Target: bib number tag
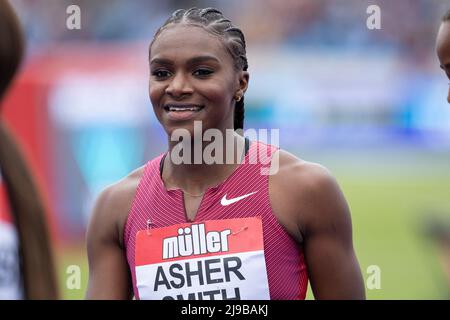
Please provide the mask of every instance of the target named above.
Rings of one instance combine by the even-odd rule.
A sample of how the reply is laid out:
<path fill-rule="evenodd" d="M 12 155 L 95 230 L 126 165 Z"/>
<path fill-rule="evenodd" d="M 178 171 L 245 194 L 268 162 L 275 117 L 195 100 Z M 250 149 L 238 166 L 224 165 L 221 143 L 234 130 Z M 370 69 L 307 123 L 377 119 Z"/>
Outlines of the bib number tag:
<path fill-rule="evenodd" d="M 148 230 L 142 230 L 137 233 L 135 258 L 136 268 L 136 284 L 140 299 L 165 300 L 266 300 L 270 299 L 264 253 L 262 222 L 260 217 L 245 218 L 222 220 L 212 220 L 194 223 L 179 224 L 167 227 Z"/>

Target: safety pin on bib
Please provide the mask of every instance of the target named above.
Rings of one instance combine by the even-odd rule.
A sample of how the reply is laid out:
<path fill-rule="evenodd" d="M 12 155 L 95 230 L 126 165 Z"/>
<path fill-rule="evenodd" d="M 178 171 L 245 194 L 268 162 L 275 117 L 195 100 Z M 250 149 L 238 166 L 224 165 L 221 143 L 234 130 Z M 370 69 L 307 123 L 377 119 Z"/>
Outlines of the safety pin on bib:
<path fill-rule="evenodd" d="M 151 226 L 152 224 L 151 219 L 149 219 L 147 220 L 146 231 L 147 235 L 150 236 L 151 234 Z"/>
<path fill-rule="evenodd" d="M 248 228 L 248 226 L 245 226 L 243 227 L 237 231 L 232 233 L 232 235 L 236 235 L 243 231 L 247 230 Z"/>

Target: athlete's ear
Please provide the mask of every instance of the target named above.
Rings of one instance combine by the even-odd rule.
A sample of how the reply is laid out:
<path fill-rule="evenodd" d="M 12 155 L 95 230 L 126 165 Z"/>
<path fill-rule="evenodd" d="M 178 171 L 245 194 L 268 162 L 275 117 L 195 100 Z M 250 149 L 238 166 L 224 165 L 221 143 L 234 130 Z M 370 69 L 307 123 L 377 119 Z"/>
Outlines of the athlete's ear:
<path fill-rule="evenodd" d="M 239 88 L 237 91 L 235 96 L 239 96 L 242 97 L 246 91 L 248 87 L 249 79 L 249 72 L 245 71 L 240 71 L 239 74 Z"/>

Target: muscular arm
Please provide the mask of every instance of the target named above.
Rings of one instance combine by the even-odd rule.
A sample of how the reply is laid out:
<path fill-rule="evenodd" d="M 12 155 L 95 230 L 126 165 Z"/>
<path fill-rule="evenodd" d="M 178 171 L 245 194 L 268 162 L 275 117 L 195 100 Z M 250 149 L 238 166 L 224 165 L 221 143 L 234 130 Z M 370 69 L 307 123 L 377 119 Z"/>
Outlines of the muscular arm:
<path fill-rule="evenodd" d="M 365 299 L 364 283 L 352 243 L 352 230 L 350 212 L 346 201 L 336 181 L 325 168 L 319 165 L 300 160 L 287 153 L 280 155 L 280 169 L 277 180 L 281 186 L 279 195 L 287 205 L 279 205 L 278 208 L 287 214 L 282 215 L 286 222 L 287 228 L 303 246 L 306 261 L 312 290 L 316 299 Z"/>
<path fill-rule="evenodd" d="M 352 229 L 350 213 L 347 203 L 335 179 L 322 167 L 314 165 L 309 174 L 311 175 L 308 195 L 310 200 L 306 205 L 307 215 L 304 227 L 304 250 L 309 273 L 312 290 L 316 299 L 365 299 L 364 285 L 359 265 L 354 250 L 352 240 Z"/>
<path fill-rule="evenodd" d="M 96 203 L 87 232 L 87 249 L 89 265 L 89 281 L 86 299 L 128 299 L 132 298 L 132 287 L 129 269 L 127 263 L 125 250 L 122 243 L 122 233 L 124 224 L 133 199 L 141 171 L 137 171 L 122 181 L 104 190 L 99 197 Z"/>

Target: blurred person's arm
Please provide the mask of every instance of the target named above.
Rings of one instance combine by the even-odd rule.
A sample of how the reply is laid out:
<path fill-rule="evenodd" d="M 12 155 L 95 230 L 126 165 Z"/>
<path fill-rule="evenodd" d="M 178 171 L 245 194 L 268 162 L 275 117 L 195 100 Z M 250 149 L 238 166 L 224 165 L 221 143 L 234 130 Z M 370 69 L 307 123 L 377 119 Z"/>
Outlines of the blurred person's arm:
<path fill-rule="evenodd" d="M 7 127 L 5 122 L 0 121 L 0 158 L 1 178 L 4 184 L 14 226 L 17 232 L 18 243 L 18 251 L 19 255 L 20 277 L 22 279 L 23 299 L 59 299 L 58 284 L 55 273 L 54 260 L 51 243 L 51 239 L 46 221 L 47 214 L 45 209 L 45 205 L 36 182 L 20 147 Z M 18 70 L 24 54 L 25 40 L 19 19 L 9 1 L 0 0 L 0 100 L 4 98 Z M 2 106 L 0 102 L 0 112 Z"/>
<path fill-rule="evenodd" d="M 120 182 L 105 189 L 98 198 L 91 218 L 87 233 L 87 248 L 89 264 L 89 280 L 88 289 L 86 295 L 86 299 L 131 299 L 133 295 L 132 292 L 132 283 L 124 246 L 122 242 L 124 225 L 133 200 L 139 179 L 140 170 L 135 172 Z"/>
<path fill-rule="evenodd" d="M 286 219 L 284 225 L 303 247 L 311 287 L 316 299 L 365 299 L 365 289 L 360 267 L 355 254 L 352 241 L 352 230 L 350 212 L 346 201 L 336 181 L 326 169 L 319 165 L 300 160 L 281 150 L 279 171 L 272 179 L 274 186 L 271 191 L 271 198 L 275 200 L 274 206 L 275 212 L 279 212 L 281 219 Z"/>

